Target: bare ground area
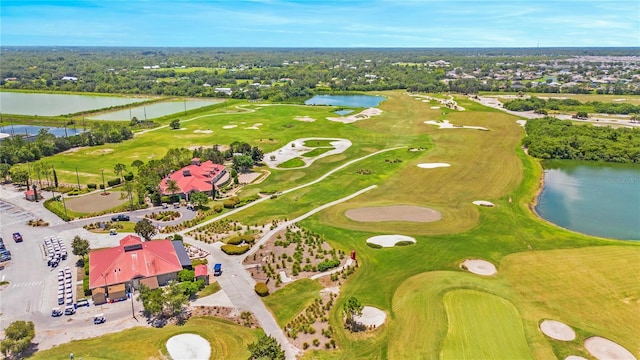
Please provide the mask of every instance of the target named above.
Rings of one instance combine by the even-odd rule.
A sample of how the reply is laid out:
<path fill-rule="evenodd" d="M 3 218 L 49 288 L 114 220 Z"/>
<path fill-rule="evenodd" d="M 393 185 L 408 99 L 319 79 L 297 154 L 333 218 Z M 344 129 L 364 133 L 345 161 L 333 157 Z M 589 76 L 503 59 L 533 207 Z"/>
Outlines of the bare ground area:
<path fill-rule="evenodd" d="M 396 206 L 372 207 L 368 207 L 346 210 L 345 215 L 351 220 L 363 222 L 397 221 L 426 222 L 431 222 L 440 220 L 442 217 L 439 211 L 423 207 L 404 205 L 398 205 Z"/>
<path fill-rule="evenodd" d="M 127 198 L 121 198 L 121 191 L 109 191 L 105 193 L 101 191 L 73 198 L 65 198 L 66 206 L 72 211 L 84 213 L 92 213 L 107 210 L 127 202 Z"/>

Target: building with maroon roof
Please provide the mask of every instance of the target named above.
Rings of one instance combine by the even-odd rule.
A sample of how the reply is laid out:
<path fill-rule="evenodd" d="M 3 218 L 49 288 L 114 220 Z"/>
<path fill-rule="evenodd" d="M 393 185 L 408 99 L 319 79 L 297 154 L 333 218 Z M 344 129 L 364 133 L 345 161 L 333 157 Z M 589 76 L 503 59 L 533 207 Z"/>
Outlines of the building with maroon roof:
<path fill-rule="evenodd" d="M 176 246 L 182 246 L 182 243 L 174 243 L 170 240 L 156 240 L 143 242 L 139 236 L 129 235 L 120 240 L 119 246 L 89 252 L 89 287 L 92 291 L 95 303 L 105 302 L 96 299 L 106 297 L 112 300 L 124 297 L 126 298 L 126 292 L 132 288 L 137 288 L 142 284 L 152 288 L 164 285 L 177 278 L 177 272 L 184 269 L 176 252 Z"/>
<path fill-rule="evenodd" d="M 224 165 L 215 164 L 210 161 L 201 162 L 199 158 L 193 158 L 191 164 L 171 173 L 161 181 L 159 186 L 160 192 L 164 195 L 172 195 L 171 191 L 167 191 L 167 181 L 174 180 L 180 190 L 174 194 L 180 194 L 181 197 L 188 198 L 188 194 L 195 192 L 206 192 L 210 197 L 212 190 L 212 183 L 215 183 L 216 187 L 221 186 L 229 180 L 229 175 Z"/>

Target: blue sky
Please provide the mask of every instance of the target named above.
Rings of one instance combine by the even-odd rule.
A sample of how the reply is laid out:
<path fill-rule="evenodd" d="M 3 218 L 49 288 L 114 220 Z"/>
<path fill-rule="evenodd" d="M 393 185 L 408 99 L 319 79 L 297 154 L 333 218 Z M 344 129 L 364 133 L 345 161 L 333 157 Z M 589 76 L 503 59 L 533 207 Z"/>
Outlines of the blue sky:
<path fill-rule="evenodd" d="M 274 0 L 176 0 L 172 1 L 158 0 L 0 0 L 0 45 L 123 46 L 246 47 L 537 47 L 580 46 L 640 46 L 640 0 L 634 0 L 537 0 L 473 1 L 451 0 L 446 1 L 428 0 L 397 1 L 377 0 L 360 1 Z"/>

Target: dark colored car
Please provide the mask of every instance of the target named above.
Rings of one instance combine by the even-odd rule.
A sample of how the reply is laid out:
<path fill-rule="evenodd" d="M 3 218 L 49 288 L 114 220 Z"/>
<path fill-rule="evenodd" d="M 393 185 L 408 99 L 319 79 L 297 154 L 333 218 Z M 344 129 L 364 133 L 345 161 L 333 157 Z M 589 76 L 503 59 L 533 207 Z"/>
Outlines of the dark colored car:
<path fill-rule="evenodd" d="M 14 233 L 13 234 L 13 238 L 15 242 L 22 242 L 23 240 L 23 239 L 22 235 L 18 232 Z"/>
<path fill-rule="evenodd" d="M 104 316 L 105 315 L 100 314 L 98 315 L 96 315 L 93 320 L 94 324 L 101 324 L 105 322 L 106 320 Z"/>
<path fill-rule="evenodd" d="M 53 308 L 51 316 L 54 317 L 59 317 L 63 315 L 63 311 L 58 308 Z"/>
<path fill-rule="evenodd" d="M 118 221 L 129 221 L 130 219 L 130 217 L 128 215 L 120 214 L 112 217 L 111 220 L 115 222 Z"/>
<path fill-rule="evenodd" d="M 76 313 L 76 311 L 74 307 L 72 306 L 67 306 L 65 309 L 64 314 L 67 315 L 72 315 Z"/>

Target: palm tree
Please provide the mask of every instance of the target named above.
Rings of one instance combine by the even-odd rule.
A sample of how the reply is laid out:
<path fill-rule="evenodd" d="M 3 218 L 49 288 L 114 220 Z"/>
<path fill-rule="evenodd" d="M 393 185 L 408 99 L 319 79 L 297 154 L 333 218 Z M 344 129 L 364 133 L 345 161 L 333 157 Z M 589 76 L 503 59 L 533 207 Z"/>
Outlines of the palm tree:
<path fill-rule="evenodd" d="M 168 181 L 167 179 L 167 184 L 166 191 L 167 191 L 171 192 L 172 196 L 172 198 L 175 198 L 175 193 L 181 190 L 178 186 L 176 181 L 171 179 L 169 179 Z"/>
<path fill-rule="evenodd" d="M 126 165 L 125 165 L 121 163 L 117 163 L 114 167 L 114 171 L 119 178 L 121 178 L 122 173 L 125 171 L 126 171 Z"/>

